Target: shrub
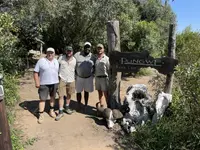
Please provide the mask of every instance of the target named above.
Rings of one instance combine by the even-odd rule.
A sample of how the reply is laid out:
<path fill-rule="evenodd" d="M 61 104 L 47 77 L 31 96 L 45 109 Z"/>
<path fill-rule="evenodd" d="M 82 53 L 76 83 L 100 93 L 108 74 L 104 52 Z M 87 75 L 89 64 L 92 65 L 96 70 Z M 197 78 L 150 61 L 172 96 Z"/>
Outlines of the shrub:
<path fill-rule="evenodd" d="M 136 73 L 136 77 L 144 76 L 148 76 L 153 75 L 153 70 L 150 68 L 142 68 Z"/>

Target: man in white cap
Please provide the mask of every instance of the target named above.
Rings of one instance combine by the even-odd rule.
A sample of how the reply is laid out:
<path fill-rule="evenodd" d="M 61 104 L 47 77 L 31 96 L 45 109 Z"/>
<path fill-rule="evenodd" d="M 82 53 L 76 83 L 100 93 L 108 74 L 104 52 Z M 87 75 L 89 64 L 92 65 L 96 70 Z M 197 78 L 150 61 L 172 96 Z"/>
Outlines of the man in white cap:
<path fill-rule="evenodd" d="M 52 48 L 48 48 L 47 51 L 46 57 L 39 59 L 35 67 L 34 71 L 34 75 L 35 85 L 38 90 L 40 100 L 39 105 L 39 112 L 38 123 L 40 124 L 43 122 L 44 118 L 45 101 L 47 100 L 49 94 L 50 96 L 50 110 L 49 115 L 53 118 L 57 117 L 56 116 L 54 109 L 55 97 L 59 81 L 58 77 L 59 65 L 58 61 L 54 58 L 55 54 L 55 50 Z"/>
<path fill-rule="evenodd" d="M 94 88 L 93 87 L 94 67 L 95 61 L 95 57 L 91 52 L 91 43 L 89 42 L 85 42 L 84 46 L 84 50 L 80 52 L 78 52 L 73 56 L 75 57 L 77 62 L 76 69 L 76 82 L 75 87 L 77 94 L 78 108 L 80 111 L 81 107 L 81 101 L 82 97 L 81 92 L 84 91 L 85 108 L 88 104 L 89 94 L 89 92 L 93 92 Z M 83 109 L 85 110 L 87 109 Z"/>

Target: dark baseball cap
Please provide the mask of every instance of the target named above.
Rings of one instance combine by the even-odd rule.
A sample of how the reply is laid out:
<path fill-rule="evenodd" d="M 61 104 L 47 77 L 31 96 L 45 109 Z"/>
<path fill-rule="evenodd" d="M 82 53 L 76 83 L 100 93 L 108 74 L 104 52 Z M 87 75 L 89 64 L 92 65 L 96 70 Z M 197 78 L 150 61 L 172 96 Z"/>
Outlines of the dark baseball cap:
<path fill-rule="evenodd" d="M 65 50 L 72 51 L 73 51 L 73 50 L 72 46 L 67 46 L 66 45 Z"/>

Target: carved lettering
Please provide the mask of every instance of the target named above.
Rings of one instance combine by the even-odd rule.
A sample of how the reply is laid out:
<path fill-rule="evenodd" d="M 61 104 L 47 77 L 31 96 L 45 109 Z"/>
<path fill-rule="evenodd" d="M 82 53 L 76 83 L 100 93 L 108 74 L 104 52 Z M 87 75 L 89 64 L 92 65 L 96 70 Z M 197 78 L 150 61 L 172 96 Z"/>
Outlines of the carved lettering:
<path fill-rule="evenodd" d="M 132 65 L 147 66 L 161 66 L 161 64 L 157 64 L 156 60 L 152 60 L 146 59 L 148 60 L 142 59 L 129 59 L 122 57 L 121 60 L 120 65 Z"/>

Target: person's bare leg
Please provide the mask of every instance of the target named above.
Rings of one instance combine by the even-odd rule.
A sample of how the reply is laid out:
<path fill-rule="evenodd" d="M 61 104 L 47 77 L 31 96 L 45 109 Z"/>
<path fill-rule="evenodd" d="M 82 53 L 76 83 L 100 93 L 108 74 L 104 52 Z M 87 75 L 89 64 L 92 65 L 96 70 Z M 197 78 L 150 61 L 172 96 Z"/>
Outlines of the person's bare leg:
<path fill-rule="evenodd" d="M 63 110 L 64 101 L 63 96 L 59 96 L 59 110 Z"/>
<path fill-rule="evenodd" d="M 59 113 L 56 117 L 55 120 L 58 121 L 59 120 L 64 116 L 63 111 L 64 100 L 64 96 L 60 96 L 59 94 Z"/>
<path fill-rule="evenodd" d="M 98 90 L 99 101 L 101 106 L 103 106 L 103 92 L 100 90 Z"/>
<path fill-rule="evenodd" d="M 40 113 L 44 112 L 45 106 L 45 100 L 40 100 L 39 105 L 39 111 Z"/>
<path fill-rule="evenodd" d="M 105 99 L 108 109 L 110 106 L 109 107 L 108 95 L 108 91 L 105 91 L 103 92 Z"/>
<path fill-rule="evenodd" d="M 84 96 L 85 104 L 83 109 L 83 113 L 86 113 L 87 112 L 87 108 L 89 96 L 89 92 L 84 91 Z"/>
<path fill-rule="evenodd" d="M 84 91 L 84 95 L 85 105 L 86 107 L 88 105 L 89 93 L 89 92 Z"/>
<path fill-rule="evenodd" d="M 56 116 L 55 112 L 54 111 L 55 100 L 55 96 L 53 95 L 54 96 L 50 96 L 50 110 L 49 115 L 53 118 L 57 117 Z"/>
<path fill-rule="evenodd" d="M 72 95 L 68 94 L 66 100 L 66 106 L 69 106 L 71 98 L 71 96 Z"/>
<path fill-rule="evenodd" d="M 77 111 L 80 111 L 81 107 L 81 101 L 82 97 L 81 93 L 78 93 L 76 94 L 78 105 Z"/>
<path fill-rule="evenodd" d="M 71 98 L 71 94 L 68 93 L 66 99 L 66 106 L 65 110 L 67 114 L 72 114 L 74 112 L 70 109 L 69 105 L 70 105 Z"/>
<path fill-rule="evenodd" d="M 39 103 L 39 112 L 38 123 L 41 124 L 43 122 L 44 118 L 44 114 L 45 104 L 45 100 L 40 100 Z"/>

